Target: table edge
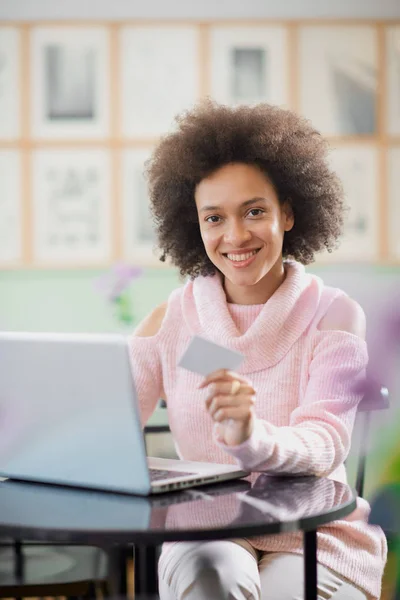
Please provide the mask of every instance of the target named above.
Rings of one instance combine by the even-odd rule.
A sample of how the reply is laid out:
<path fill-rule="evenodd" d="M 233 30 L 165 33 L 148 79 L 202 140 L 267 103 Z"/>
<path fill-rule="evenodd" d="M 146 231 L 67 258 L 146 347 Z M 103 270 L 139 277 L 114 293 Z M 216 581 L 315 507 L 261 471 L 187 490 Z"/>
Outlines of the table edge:
<path fill-rule="evenodd" d="M 357 508 L 357 496 L 352 489 L 354 495 L 348 503 L 325 513 L 291 521 L 252 525 L 240 525 L 218 529 L 203 529 L 162 531 L 156 530 L 151 531 L 107 530 L 88 531 L 84 530 L 67 530 L 51 528 L 47 529 L 39 529 L 31 527 L 22 527 L 14 525 L 4 526 L 0 523 L 0 536 L 36 541 L 64 543 L 76 543 L 90 545 L 132 544 L 159 545 L 165 542 L 180 541 L 195 541 L 244 537 L 248 538 L 278 534 L 310 531 L 351 514 Z"/>

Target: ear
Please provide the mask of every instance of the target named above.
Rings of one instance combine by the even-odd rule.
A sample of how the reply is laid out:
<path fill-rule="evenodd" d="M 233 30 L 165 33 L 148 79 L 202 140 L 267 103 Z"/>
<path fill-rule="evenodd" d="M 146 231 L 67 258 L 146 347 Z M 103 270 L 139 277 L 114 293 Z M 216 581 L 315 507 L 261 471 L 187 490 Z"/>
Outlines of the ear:
<path fill-rule="evenodd" d="M 288 232 L 289 231 L 293 228 L 294 224 L 294 215 L 293 210 L 291 206 L 290 201 L 285 201 L 283 205 L 282 206 L 282 213 L 283 219 L 284 231 Z"/>

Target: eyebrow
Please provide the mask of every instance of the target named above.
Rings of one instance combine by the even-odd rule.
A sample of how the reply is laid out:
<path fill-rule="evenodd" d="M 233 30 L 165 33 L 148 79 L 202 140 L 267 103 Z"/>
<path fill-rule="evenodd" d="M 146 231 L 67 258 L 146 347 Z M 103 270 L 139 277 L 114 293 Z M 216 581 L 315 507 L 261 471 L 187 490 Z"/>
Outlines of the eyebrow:
<path fill-rule="evenodd" d="M 242 207 L 246 207 L 250 205 L 252 205 L 260 201 L 265 201 L 266 203 L 267 199 L 263 197 L 255 197 L 250 199 L 243 202 L 240 206 L 242 209 Z M 205 212 L 218 210 L 222 207 L 215 205 L 208 205 L 200 209 L 200 212 Z"/>

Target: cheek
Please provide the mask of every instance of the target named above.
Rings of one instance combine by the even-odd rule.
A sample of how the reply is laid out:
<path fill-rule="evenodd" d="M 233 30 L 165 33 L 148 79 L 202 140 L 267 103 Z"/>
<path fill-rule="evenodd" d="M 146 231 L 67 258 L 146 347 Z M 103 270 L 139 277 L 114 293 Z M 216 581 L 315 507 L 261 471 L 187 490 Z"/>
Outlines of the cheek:
<path fill-rule="evenodd" d="M 271 223 L 271 236 L 275 239 L 281 241 L 283 238 L 285 231 L 285 226 L 283 220 L 277 217 Z"/>
<path fill-rule="evenodd" d="M 273 243 L 280 238 L 282 234 L 281 229 L 280 223 L 278 219 L 274 219 L 267 222 L 253 229 L 253 233 L 262 240 L 263 239 L 268 242 Z"/>
<path fill-rule="evenodd" d="M 204 246 L 205 246 L 206 250 L 214 250 L 218 243 L 218 236 L 215 231 L 211 230 L 202 230 L 200 231 Z"/>
<path fill-rule="evenodd" d="M 278 219 L 276 219 L 273 223 L 271 230 L 272 235 L 276 238 L 280 238 L 283 234 L 283 229 Z"/>

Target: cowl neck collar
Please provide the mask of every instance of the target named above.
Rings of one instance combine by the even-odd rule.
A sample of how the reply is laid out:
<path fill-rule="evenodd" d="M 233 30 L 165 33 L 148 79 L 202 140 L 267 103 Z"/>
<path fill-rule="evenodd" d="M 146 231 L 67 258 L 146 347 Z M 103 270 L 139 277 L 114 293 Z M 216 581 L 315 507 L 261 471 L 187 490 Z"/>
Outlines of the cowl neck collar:
<path fill-rule="evenodd" d="M 208 277 L 199 276 L 185 285 L 182 296 L 182 311 L 186 324 L 193 335 L 199 335 L 212 341 L 243 353 L 246 357 L 238 371 L 248 373 L 267 368 L 280 361 L 310 324 L 318 308 L 323 285 L 319 278 L 306 273 L 303 265 L 294 261 L 285 261 L 284 266 L 286 275 L 283 282 L 267 302 L 246 332 L 242 334 L 237 328 L 228 308 L 227 301 L 221 278 L 218 274 Z M 248 308 L 243 304 L 244 311 Z"/>

